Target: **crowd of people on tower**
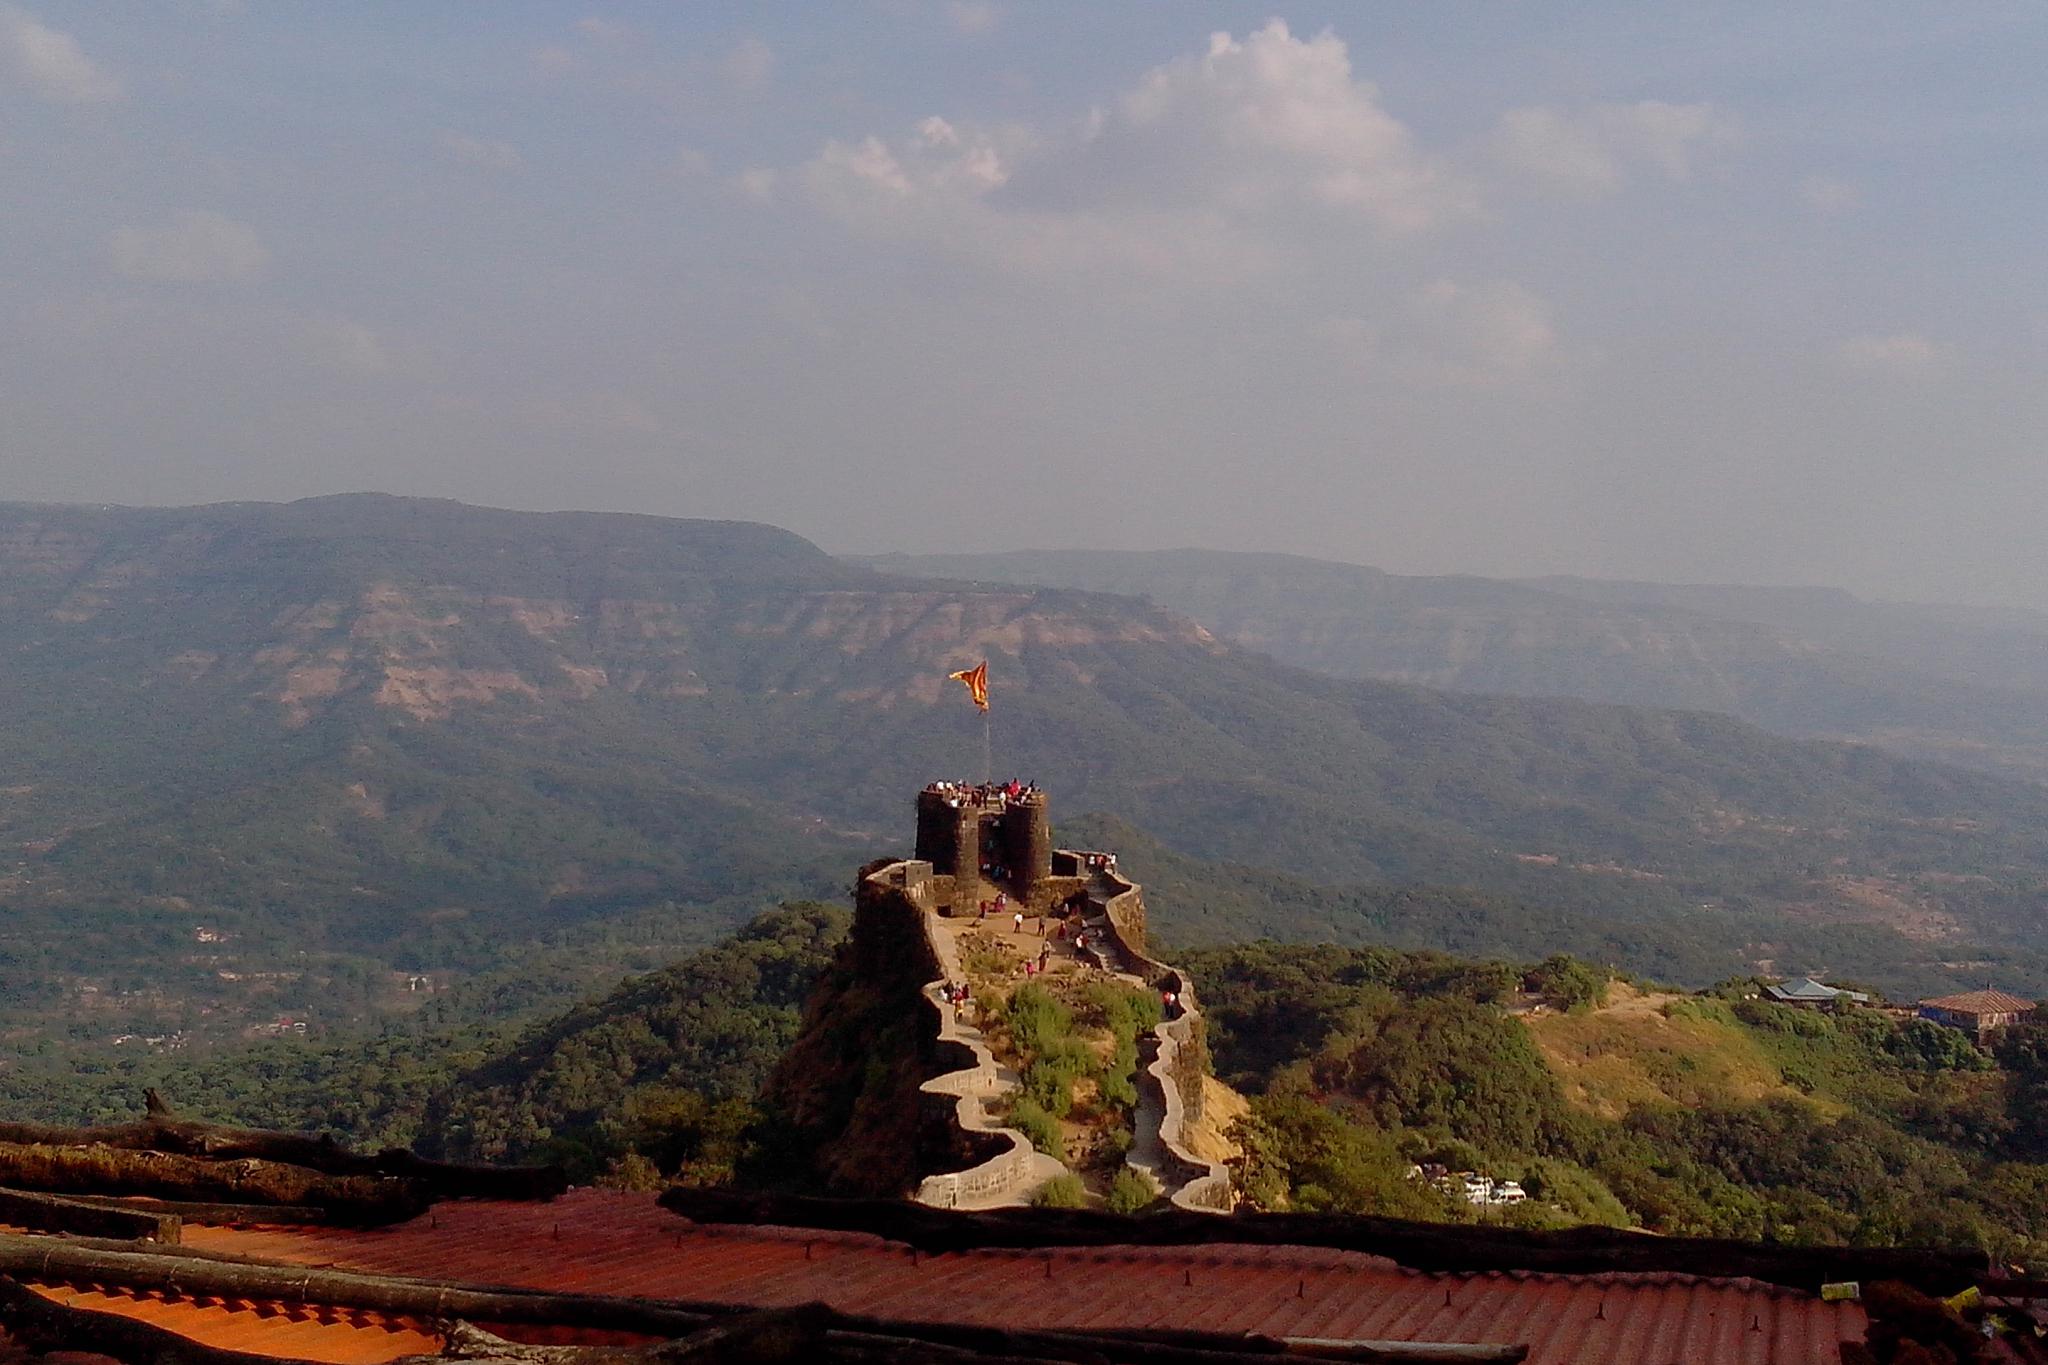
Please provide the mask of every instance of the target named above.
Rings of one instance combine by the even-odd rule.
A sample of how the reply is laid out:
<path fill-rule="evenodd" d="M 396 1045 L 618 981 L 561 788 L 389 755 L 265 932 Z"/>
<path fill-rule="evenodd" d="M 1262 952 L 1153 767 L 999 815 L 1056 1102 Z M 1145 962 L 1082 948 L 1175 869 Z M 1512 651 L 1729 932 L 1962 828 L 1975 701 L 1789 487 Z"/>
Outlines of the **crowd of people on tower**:
<path fill-rule="evenodd" d="M 973 783 L 943 780 L 936 780 L 928 784 L 925 791 L 945 797 L 948 805 L 957 809 L 964 805 L 986 806 L 1000 803 L 1004 805 L 1034 803 L 1043 796 L 1035 783 L 1012 779 L 1006 782 Z"/>

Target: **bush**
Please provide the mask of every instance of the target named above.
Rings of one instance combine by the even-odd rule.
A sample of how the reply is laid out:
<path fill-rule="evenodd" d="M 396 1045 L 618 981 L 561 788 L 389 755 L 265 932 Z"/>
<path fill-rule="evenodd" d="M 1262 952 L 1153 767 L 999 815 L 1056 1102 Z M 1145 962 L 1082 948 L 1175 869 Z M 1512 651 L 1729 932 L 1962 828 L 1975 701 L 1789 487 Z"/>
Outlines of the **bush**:
<path fill-rule="evenodd" d="M 1124 1109 L 1134 1109 L 1139 1101 L 1134 1079 L 1138 1056 L 1138 1038 L 1161 1023 L 1164 1008 L 1155 994 L 1118 984 L 1100 981 L 1091 983 L 1082 996 L 1087 1018 L 1110 1032 L 1113 1042 L 1111 1057 L 1101 1066 L 1097 1078 L 1103 1104 Z"/>
<path fill-rule="evenodd" d="M 1006 1013 L 1006 1022 L 1013 1042 L 1019 1053 L 1028 1060 L 1055 1043 L 1070 1036 L 1073 1028 L 1073 1018 L 1070 1011 L 1036 982 L 1022 985 L 1011 996 Z"/>
<path fill-rule="evenodd" d="M 1066 1159 L 1065 1144 L 1057 1119 L 1029 1096 L 1019 1098 L 1012 1110 L 1009 1120 L 1010 1125 L 1023 1133 L 1037 1150 L 1062 1161 Z"/>
<path fill-rule="evenodd" d="M 1134 1214 L 1150 1206 L 1158 1197 L 1158 1190 L 1149 1176 L 1131 1167 L 1126 1166 L 1118 1171 L 1111 1184 L 1106 1201 L 1107 1207 L 1112 1213 Z"/>
<path fill-rule="evenodd" d="M 1525 984 L 1556 1006 L 1575 1014 L 1604 1005 L 1612 973 L 1605 968 L 1591 965 L 1564 954 L 1556 954 L 1531 969 L 1525 976 Z"/>
<path fill-rule="evenodd" d="M 1069 1036 L 1056 1039 L 1043 1046 L 1025 1068 L 1020 1079 L 1023 1095 L 1054 1117 L 1063 1117 L 1072 1109 L 1072 1083 L 1094 1073 L 1096 1060 L 1087 1045 L 1077 1038 Z"/>
<path fill-rule="evenodd" d="M 667 1183 L 652 1161 L 638 1152 L 629 1152 L 612 1160 L 607 1171 L 598 1177 L 595 1183 L 604 1188 L 640 1192 L 663 1190 Z"/>
<path fill-rule="evenodd" d="M 1086 1189 L 1079 1177 L 1066 1172 L 1049 1180 L 1031 1195 L 1031 1206 L 1039 1208 L 1070 1209 L 1085 1208 L 1087 1201 Z"/>

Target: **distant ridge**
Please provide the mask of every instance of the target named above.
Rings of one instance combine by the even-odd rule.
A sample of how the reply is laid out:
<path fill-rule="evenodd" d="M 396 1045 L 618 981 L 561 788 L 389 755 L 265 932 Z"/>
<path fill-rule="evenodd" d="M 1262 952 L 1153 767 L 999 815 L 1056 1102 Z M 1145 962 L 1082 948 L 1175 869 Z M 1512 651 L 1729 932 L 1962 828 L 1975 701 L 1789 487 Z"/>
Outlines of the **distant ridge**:
<path fill-rule="evenodd" d="M 1366 567 L 1280 555 L 1174 550 L 1154 552 L 1072 551 L 953 556 L 881 556 L 856 561 L 899 572 L 942 574 L 993 582 L 1036 583 L 1128 593 L 1190 615 L 1222 636 L 1291 664 L 1338 676 L 1408 682 L 1466 691 L 1720 711 L 1788 735 L 1869 743 L 1899 753 L 2035 780 L 2048 780 L 2048 616 L 2024 610 L 1873 603 L 1833 588 L 1672 585 L 1565 578 L 1494 580 L 1469 576 L 1405 577 Z"/>
<path fill-rule="evenodd" d="M 1789 740 L 1707 713 L 1479 696 L 1307 673 L 1228 643 L 1187 616 L 1102 589 L 963 583 L 842 562 L 777 527 L 618 514 L 505 512 L 440 501 L 352 495 L 294 503 L 134 509 L 0 505 L 0 832 L 13 994 L 0 1000 L 0 1023 L 55 1020 L 105 1038 L 108 999 L 154 1034 L 183 1026 L 158 999 L 193 1005 L 196 1029 L 359 1018 L 401 1006 L 408 976 L 460 981 L 540 939 L 654 915 L 716 935 L 770 900 L 839 892 L 850 851 L 868 852 L 903 820 L 893 795 L 980 764 L 981 721 L 945 674 L 987 657 L 996 759 L 1006 771 L 1062 791 L 1069 810 L 1121 818 L 1177 856 L 1271 870 L 1312 886 L 1437 886 L 1640 932 L 1632 962 L 1681 936 L 1688 960 L 1740 967 L 1790 951 L 1770 926 L 1867 925 L 1875 968 L 2039 952 L 2048 792 L 1862 749 Z M 1303 921 L 1265 893 L 1236 896 L 1204 932 L 1248 935 Z M 1353 898 L 1309 896 L 1318 917 L 1359 915 Z"/>

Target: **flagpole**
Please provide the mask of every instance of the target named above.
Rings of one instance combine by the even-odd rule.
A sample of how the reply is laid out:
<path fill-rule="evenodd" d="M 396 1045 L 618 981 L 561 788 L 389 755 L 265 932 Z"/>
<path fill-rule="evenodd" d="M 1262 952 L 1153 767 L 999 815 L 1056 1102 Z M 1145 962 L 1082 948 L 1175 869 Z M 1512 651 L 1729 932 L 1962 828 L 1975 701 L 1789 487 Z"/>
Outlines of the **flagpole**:
<path fill-rule="evenodd" d="M 984 784 L 992 782 L 992 757 L 990 712 L 985 708 L 982 712 L 983 717 L 984 743 Z"/>

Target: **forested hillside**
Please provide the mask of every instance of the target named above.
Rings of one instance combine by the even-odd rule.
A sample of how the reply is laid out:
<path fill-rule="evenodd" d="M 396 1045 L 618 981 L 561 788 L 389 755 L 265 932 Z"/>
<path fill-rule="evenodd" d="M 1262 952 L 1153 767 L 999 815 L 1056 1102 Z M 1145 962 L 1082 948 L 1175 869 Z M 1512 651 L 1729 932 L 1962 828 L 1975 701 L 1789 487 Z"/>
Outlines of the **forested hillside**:
<path fill-rule="evenodd" d="M 1395 575 L 1366 567 L 1279 555 L 1187 551 L 1075 551 L 869 558 L 879 568 L 1009 583 L 1035 583 L 1139 595 L 1200 621 L 1221 636 L 1293 664 L 1342 677 L 1377 678 L 1467 691 L 1720 711 L 1786 734 L 1872 743 L 1900 753 L 2039 780 L 2048 777 L 2048 617 L 2026 612 L 1873 603 L 1833 590 L 1679 586 L 1573 579 L 1516 581 Z"/>
<path fill-rule="evenodd" d="M 765 911 L 720 942 L 576 999 L 508 995 L 514 973 L 487 993 L 443 1003 L 359 1038 L 265 1042 L 241 1049 L 163 1054 L 130 1049 L 111 1061 L 23 1060 L 8 1075 L 8 1115 L 14 1119 L 115 1123 L 138 1113 L 145 1088 L 175 1097 L 181 1110 L 196 1117 L 275 1129 L 332 1131 L 361 1146 L 403 1145 L 480 1160 L 545 1159 L 564 1162 L 578 1180 L 591 1179 L 631 1152 L 661 1158 L 670 1173 L 714 1132 L 732 1140 L 755 1120 L 750 1101 L 794 1037 L 803 1001 L 847 931 L 851 916 L 837 907 L 802 901 Z"/>
<path fill-rule="evenodd" d="M 1558 954 L 1516 961 L 1394 949 L 1261 943 L 1178 952 L 1198 981 L 1216 1072 L 1252 1098 L 1237 1179 L 1246 1197 L 1264 1208 L 1358 1211 L 1447 1221 L 1500 1220 L 1546 1226 L 1592 1221 L 1676 1233 L 1864 1244 L 1975 1244 L 2038 1269 L 2048 1268 L 2048 1026 L 2017 1027 L 1983 1050 L 1960 1033 L 1871 1009 L 1814 1014 L 1764 1002 L 1746 977 L 1697 995 L 1611 977 L 1606 968 Z M 794 1037 L 802 1003 L 846 929 L 843 911 L 798 903 L 764 914 L 730 939 L 520 1029 L 417 1027 L 370 1047 L 271 1049 L 228 1062 L 142 1058 L 117 1081 L 128 1102 L 154 1084 L 199 1117 L 341 1131 L 357 1142 L 410 1142 L 451 1155 L 565 1160 L 575 1177 L 651 1187 L 668 1180 L 741 1185 L 775 1175 L 779 1130 L 757 1102 L 761 1083 Z M 1521 1182 L 1527 1203 L 1479 1207 L 1411 1177 L 1416 1162 Z"/>
<path fill-rule="evenodd" d="M 1525 968 L 1382 950 L 1255 945 L 1190 954 L 1184 959 L 1201 981 L 1218 1072 L 1254 1094 L 1240 1183 L 1256 1205 L 1549 1225 L 1596 1221 L 1666 1232 L 1802 1242 L 1984 1246 L 2001 1258 L 2048 1266 L 2048 1026 L 2012 1028 L 1987 1053 L 1949 1029 L 1868 1009 L 1820 1015 L 1756 1000 L 1753 981 L 1698 997 L 1629 986 L 1563 957 Z M 1520 1181 L 1530 1198 L 1517 1206 L 1475 1206 L 1411 1177 L 1412 1162 Z"/>
<path fill-rule="evenodd" d="M 778 897 L 837 894 L 851 866 L 908 842 L 908 794 L 936 773 L 972 774 L 982 761 L 982 722 L 944 673 L 986 656 L 992 665 L 994 762 L 1053 791 L 1058 819 L 1093 811 L 1131 823 L 1169 851 L 1325 886 L 1461 887 L 1567 919 L 1590 912 L 1617 926 L 1694 915 L 1766 916 L 1779 925 L 1883 924 L 1948 963 L 2039 951 L 2048 793 L 1855 748 L 1787 741 L 1719 716 L 1444 693 L 1313 675 L 1221 642 L 1190 620 L 1121 596 L 904 578 L 847 565 L 772 527 L 607 515 L 510 513 L 439 502 L 364 496 L 188 509 L 0 507 L 0 837 L 16 851 L 3 884 L 9 935 L 0 944 L 0 1021 L 27 1041 L 162 1048 L 302 1025 L 329 1032 L 416 1008 L 547 939 L 596 944 L 613 924 L 656 924 L 634 944 L 705 942 Z M 1372 913 L 1339 897 L 1331 916 Z"/>

